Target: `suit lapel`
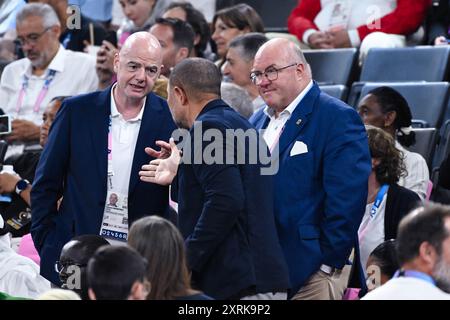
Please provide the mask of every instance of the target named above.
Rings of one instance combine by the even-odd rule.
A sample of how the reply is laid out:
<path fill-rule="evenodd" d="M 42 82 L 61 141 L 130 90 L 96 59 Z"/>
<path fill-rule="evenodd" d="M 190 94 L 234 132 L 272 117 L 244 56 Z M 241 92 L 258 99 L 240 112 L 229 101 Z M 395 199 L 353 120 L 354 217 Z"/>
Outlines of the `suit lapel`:
<path fill-rule="evenodd" d="M 297 106 L 289 119 L 286 123 L 285 127 L 282 134 L 281 134 L 278 147 L 279 147 L 279 154 L 283 153 L 286 148 L 290 145 L 292 141 L 296 139 L 300 132 L 304 127 L 307 123 L 317 97 L 319 95 L 320 91 L 317 85 L 315 82 L 313 86 L 310 90 Z"/>
<path fill-rule="evenodd" d="M 145 147 L 151 146 L 155 147 L 155 141 L 158 136 L 160 126 L 164 124 L 160 120 L 161 118 L 160 113 L 163 107 L 152 93 L 147 97 L 144 111 L 136 145 L 134 154 L 129 186 L 129 195 L 131 195 L 135 188 L 139 180 L 138 172 L 141 170 L 142 165 L 150 161 L 150 157 L 145 152 Z"/>
<path fill-rule="evenodd" d="M 109 88 L 101 92 L 97 100 L 97 105 L 90 109 L 92 111 L 90 117 L 88 117 L 90 123 L 91 135 L 95 157 L 95 161 L 102 181 L 106 188 L 107 178 L 107 150 L 108 146 L 107 143 L 108 137 L 110 109 L 110 98 L 111 86 Z"/>

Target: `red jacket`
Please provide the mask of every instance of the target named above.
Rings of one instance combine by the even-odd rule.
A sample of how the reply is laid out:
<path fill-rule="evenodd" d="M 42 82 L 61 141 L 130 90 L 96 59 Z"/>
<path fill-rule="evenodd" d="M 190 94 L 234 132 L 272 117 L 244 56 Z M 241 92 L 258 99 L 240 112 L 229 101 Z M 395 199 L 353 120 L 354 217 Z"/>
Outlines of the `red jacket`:
<path fill-rule="evenodd" d="M 397 6 L 395 10 L 381 18 L 380 25 L 381 29 L 370 29 L 365 25 L 360 25 L 357 29 L 361 41 L 369 34 L 376 31 L 391 34 L 407 35 L 413 33 L 420 25 L 425 18 L 428 6 L 431 4 L 431 0 L 397 0 Z M 321 10 L 321 0 L 299 0 L 298 6 L 293 10 L 288 19 L 288 29 L 290 33 L 296 35 L 301 42 L 304 32 L 309 29 L 318 29 L 314 23 L 314 19 Z"/>

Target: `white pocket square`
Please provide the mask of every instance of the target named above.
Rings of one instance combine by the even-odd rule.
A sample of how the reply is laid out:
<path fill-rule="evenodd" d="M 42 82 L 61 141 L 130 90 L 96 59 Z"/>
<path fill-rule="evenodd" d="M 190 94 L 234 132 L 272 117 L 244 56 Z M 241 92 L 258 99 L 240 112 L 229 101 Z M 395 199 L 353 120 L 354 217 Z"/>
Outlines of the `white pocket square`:
<path fill-rule="evenodd" d="M 304 142 L 300 141 L 296 141 L 293 146 L 290 152 L 290 155 L 291 157 L 294 156 L 301 154 L 307 153 L 308 152 L 308 148 L 306 144 Z"/>

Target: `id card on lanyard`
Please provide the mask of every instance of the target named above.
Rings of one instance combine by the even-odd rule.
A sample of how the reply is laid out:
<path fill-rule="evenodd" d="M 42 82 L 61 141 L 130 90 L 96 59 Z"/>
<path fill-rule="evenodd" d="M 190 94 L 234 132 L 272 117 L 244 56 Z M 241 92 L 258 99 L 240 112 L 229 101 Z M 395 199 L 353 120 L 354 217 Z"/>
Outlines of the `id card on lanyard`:
<path fill-rule="evenodd" d="M 50 85 L 53 80 L 56 73 L 56 71 L 54 70 L 49 70 L 48 74 L 46 78 L 43 86 L 39 93 L 37 98 L 33 107 L 33 112 L 38 113 L 40 109 L 41 104 L 48 92 L 49 88 Z M 17 102 L 16 107 L 16 113 L 19 114 L 23 104 L 23 100 L 26 94 L 26 90 L 28 89 L 29 79 L 27 75 L 24 75 L 24 78 Z"/>
<path fill-rule="evenodd" d="M 351 13 L 351 7 L 352 5 L 350 0 L 335 0 L 333 6 L 330 19 L 329 22 L 329 29 L 338 28 L 340 28 L 347 29 L 347 28 Z"/>
<path fill-rule="evenodd" d="M 128 195 L 121 193 L 115 189 L 113 182 L 114 170 L 112 161 L 113 157 L 112 142 L 113 142 L 112 131 L 112 118 L 111 115 L 109 119 L 108 142 L 108 159 L 107 157 L 108 166 L 107 179 L 108 179 L 106 204 L 104 210 L 103 218 L 100 235 L 108 239 L 122 242 L 127 241 L 128 231 Z"/>
<path fill-rule="evenodd" d="M 388 190 L 389 187 L 386 183 L 384 186 L 383 184 L 377 194 L 374 204 L 372 206 L 370 213 L 370 217 L 373 219 L 377 213 L 383 200 L 384 196 Z"/>

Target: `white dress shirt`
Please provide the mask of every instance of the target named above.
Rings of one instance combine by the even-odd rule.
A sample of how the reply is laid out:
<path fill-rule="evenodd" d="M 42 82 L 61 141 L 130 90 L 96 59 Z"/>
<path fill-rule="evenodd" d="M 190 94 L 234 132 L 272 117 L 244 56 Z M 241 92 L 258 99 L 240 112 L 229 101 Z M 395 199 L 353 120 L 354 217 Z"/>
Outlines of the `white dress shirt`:
<path fill-rule="evenodd" d="M 16 61 L 6 66 L 2 75 L 0 82 L 0 97 L 1 107 L 5 113 L 13 117 L 13 119 L 22 119 L 31 121 L 37 125 L 41 125 L 43 112 L 48 104 L 54 97 L 61 96 L 72 96 L 97 90 L 98 86 L 98 79 L 95 70 L 95 57 L 83 53 L 67 50 L 60 46 L 57 53 L 41 77 L 32 74 L 32 68 L 30 60 L 25 58 Z M 40 93 L 48 76 L 49 70 L 53 70 L 57 72 L 50 84 L 47 92 L 36 113 L 34 107 Z M 17 111 L 17 105 L 25 76 L 28 77 L 28 86 L 25 92 L 19 111 Z M 15 143 L 15 145 L 9 147 L 6 157 L 23 151 L 24 144 L 20 143 Z"/>
<path fill-rule="evenodd" d="M 269 123 L 263 134 L 263 137 L 268 147 L 272 151 L 278 142 L 283 130 L 286 123 L 289 119 L 295 110 L 297 106 L 311 89 L 313 85 L 312 80 L 302 92 L 276 117 L 273 109 L 268 106 L 265 107 L 264 112 L 270 119 Z"/>
<path fill-rule="evenodd" d="M 390 280 L 380 287 L 370 292 L 361 299 L 363 300 L 450 300 L 450 295 L 428 282 L 420 279 L 409 277 L 398 277 Z"/>
<path fill-rule="evenodd" d="M 396 141 L 396 148 L 404 153 L 404 161 L 407 172 L 407 176 L 400 178 L 398 185 L 399 185 L 415 192 L 419 195 L 422 200 L 426 198 L 426 196 L 429 180 L 429 172 L 427 164 L 424 158 L 420 154 L 406 150 L 401 144 Z"/>

